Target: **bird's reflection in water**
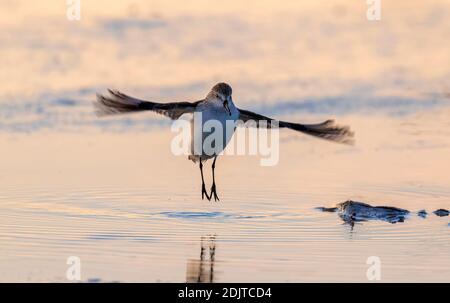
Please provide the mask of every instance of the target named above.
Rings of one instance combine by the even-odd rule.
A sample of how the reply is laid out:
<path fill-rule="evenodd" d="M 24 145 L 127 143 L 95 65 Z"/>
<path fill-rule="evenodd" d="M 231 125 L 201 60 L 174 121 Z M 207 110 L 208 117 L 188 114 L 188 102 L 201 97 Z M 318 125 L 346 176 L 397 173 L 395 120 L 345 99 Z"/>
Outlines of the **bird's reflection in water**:
<path fill-rule="evenodd" d="M 187 261 L 186 278 L 186 282 L 195 283 L 210 282 L 214 282 L 214 272 L 215 258 L 216 246 L 215 242 L 216 236 L 214 235 L 209 235 L 207 236 L 202 236 L 200 242 L 200 255 L 199 260 L 195 259 L 190 259 Z"/>

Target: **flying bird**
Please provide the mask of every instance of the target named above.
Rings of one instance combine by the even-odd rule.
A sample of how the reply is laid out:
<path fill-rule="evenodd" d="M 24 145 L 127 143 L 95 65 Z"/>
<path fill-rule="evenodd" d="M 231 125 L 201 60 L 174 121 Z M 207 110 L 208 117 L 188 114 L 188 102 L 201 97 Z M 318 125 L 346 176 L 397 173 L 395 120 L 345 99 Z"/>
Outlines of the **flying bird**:
<path fill-rule="evenodd" d="M 99 116 L 111 115 L 145 111 L 152 111 L 165 116 L 173 120 L 179 119 L 182 115 L 187 114 L 202 113 L 202 125 L 210 120 L 215 120 L 222 124 L 223 128 L 223 144 L 212 153 L 206 153 L 202 151 L 199 153 L 195 153 L 193 148 L 194 144 L 194 135 L 191 135 L 191 153 L 188 158 L 199 165 L 202 182 L 202 200 L 205 196 L 210 202 L 213 197 L 215 201 L 219 201 L 216 188 L 215 177 L 215 166 L 217 158 L 221 151 L 225 148 L 234 132 L 236 127 L 227 130 L 229 119 L 233 122 L 240 121 L 244 122 L 252 121 L 256 122 L 253 126 L 270 128 L 274 121 L 279 128 L 286 128 L 324 139 L 341 143 L 352 144 L 353 140 L 353 133 L 348 127 L 336 125 L 332 119 L 318 124 L 302 124 L 283 121 L 279 121 L 269 117 L 236 107 L 232 98 L 232 88 L 227 83 L 218 83 L 212 87 L 210 91 L 204 99 L 194 102 L 180 102 L 160 103 L 138 99 L 127 95 L 115 90 L 110 90 L 108 95 L 97 94 L 97 99 L 94 103 Z M 212 185 L 209 195 L 206 189 L 203 173 L 203 163 L 212 158 Z M 210 133 L 204 132 L 202 127 L 202 140 Z M 192 118 L 191 123 L 192 130 L 194 122 Z"/>

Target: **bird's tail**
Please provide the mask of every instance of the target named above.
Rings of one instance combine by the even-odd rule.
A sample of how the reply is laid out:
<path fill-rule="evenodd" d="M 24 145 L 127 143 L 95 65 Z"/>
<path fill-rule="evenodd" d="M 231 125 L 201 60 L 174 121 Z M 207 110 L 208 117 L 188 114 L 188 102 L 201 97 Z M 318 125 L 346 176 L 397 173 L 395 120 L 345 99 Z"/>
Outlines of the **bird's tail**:
<path fill-rule="evenodd" d="M 306 134 L 328 140 L 346 144 L 354 144 L 354 134 L 348 126 L 342 126 L 336 125 L 333 120 L 328 120 L 324 122 L 317 124 L 302 124 L 280 121 L 279 126 L 282 127 L 288 128 L 302 132 Z"/>

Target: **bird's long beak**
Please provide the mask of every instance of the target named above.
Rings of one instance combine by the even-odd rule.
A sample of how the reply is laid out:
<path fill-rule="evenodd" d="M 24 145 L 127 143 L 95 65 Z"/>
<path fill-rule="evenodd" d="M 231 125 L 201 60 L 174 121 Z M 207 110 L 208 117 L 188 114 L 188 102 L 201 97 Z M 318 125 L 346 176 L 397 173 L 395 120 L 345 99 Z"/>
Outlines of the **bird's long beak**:
<path fill-rule="evenodd" d="M 226 99 L 223 103 L 223 105 L 226 110 L 229 114 L 231 117 L 231 113 L 228 102 Z"/>

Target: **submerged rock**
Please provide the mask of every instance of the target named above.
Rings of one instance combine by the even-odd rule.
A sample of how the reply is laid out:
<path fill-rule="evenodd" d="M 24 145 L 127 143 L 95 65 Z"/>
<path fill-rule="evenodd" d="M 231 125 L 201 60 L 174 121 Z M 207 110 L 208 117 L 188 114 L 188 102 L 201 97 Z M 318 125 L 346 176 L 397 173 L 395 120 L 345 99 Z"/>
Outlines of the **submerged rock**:
<path fill-rule="evenodd" d="M 318 210 L 325 212 L 337 212 L 340 217 L 347 223 L 352 223 L 358 221 L 377 220 L 386 221 L 391 223 L 404 222 L 405 218 L 412 213 L 405 209 L 387 206 L 373 206 L 366 203 L 349 200 L 338 204 L 334 207 L 317 207 Z M 439 209 L 433 212 L 435 215 L 440 217 L 449 216 L 450 211 L 445 209 Z M 422 209 L 416 213 L 420 217 L 425 218 L 429 215 L 426 210 Z"/>
<path fill-rule="evenodd" d="M 341 216 L 345 219 L 348 219 L 354 221 L 361 221 L 373 219 L 386 221 L 392 223 L 403 222 L 405 218 L 410 212 L 407 210 L 399 208 L 386 206 L 372 206 L 368 204 L 360 202 L 354 201 L 349 200 L 349 201 L 344 202 L 337 205 L 338 211 Z"/>
<path fill-rule="evenodd" d="M 337 212 L 342 219 L 347 222 L 361 221 L 372 220 L 379 220 L 386 221 L 392 223 L 403 222 L 405 218 L 410 212 L 407 210 L 399 208 L 386 206 L 372 206 L 368 204 L 362 202 L 352 201 L 350 200 L 345 202 L 337 204 L 336 207 L 329 208 L 323 207 L 316 208 L 322 211 L 329 212 Z"/>
<path fill-rule="evenodd" d="M 336 207 L 331 207 L 329 208 L 325 207 L 316 207 L 315 209 L 325 212 L 335 212 L 339 209 Z"/>
<path fill-rule="evenodd" d="M 433 212 L 433 213 L 438 216 L 442 217 L 444 216 L 448 216 L 450 212 L 448 211 L 450 210 L 443 209 L 439 209 Z"/>
<path fill-rule="evenodd" d="M 419 210 L 417 214 L 419 217 L 426 218 L 428 214 L 426 211 L 427 210 Z"/>

